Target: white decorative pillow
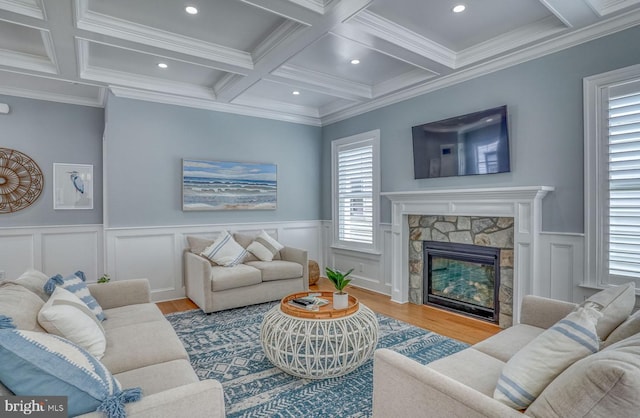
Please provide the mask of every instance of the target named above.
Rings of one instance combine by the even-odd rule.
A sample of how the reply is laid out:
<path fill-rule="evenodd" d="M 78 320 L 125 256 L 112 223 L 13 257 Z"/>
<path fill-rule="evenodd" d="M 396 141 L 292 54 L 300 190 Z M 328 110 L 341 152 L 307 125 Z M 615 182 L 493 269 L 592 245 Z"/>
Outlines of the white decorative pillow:
<path fill-rule="evenodd" d="M 538 336 L 513 356 L 506 364 L 499 378 L 494 394 L 495 399 L 515 409 L 521 410 L 526 409 L 551 382 L 568 367 L 577 361 L 589 355 L 597 352 L 599 348 L 599 341 L 596 331 L 596 324 L 602 314 L 592 307 L 579 307 Z"/>
<path fill-rule="evenodd" d="M 72 293 L 65 289 L 58 286 L 38 314 L 38 322 L 49 333 L 63 337 L 82 347 L 98 359 L 103 358 L 106 348 L 106 339 L 104 330 L 100 322 L 88 308 L 85 303 Z"/>
<path fill-rule="evenodd" d="M 581 306 L 595 305 L 596 309 L 602 313 L 602 318 L 598 321 L 597 328 L 597 334 L 601 340 L 606 340 L 609 334 L 630 316 L 635 304 L 635 284 L 631 282 L 623 285 L 611 287 L 594 294 L 581 304 Z"/>
<path fill-rule="evenodd" d="M 274 257 L 278 252 L 284 248 L 284 245 L 281 244 L 276 240 L 270 236 L 263 230 L 261 232 L 247 248 L 247 250 L 258 258 L 262 261 L 272 261 Z"/>
<path fill-rule="evenodd" d="M 223 231 L 212 244 L 199 254 L 209 259 L 222 266 L 231 267 L 236 265 L 242 263 L 247 253 L 247 251 L 235 241 L 228 231 Z"/>

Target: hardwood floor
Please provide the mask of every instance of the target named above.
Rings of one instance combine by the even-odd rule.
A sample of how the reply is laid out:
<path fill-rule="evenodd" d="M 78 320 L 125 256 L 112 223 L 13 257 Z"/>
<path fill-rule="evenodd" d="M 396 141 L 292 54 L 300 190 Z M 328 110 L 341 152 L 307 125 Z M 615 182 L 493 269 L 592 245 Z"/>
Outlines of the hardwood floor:
<path fill-rule="evenodd" d="M 375 312 L 388 316 L 466 343 L 473 344 L 489 337 L 499 332 L 500 328 L 496 325 L 425 305 L 405 304 L 398 304 L 390 301 L 389 296 L 351 286 L 347 288 L 349 293 L 356 297 Z M 185 298 L 177 300 L 156 303 L 164 314 L 189 310 L 199 308 L 190 300 Z M 317 284 L 310 286 L 310 290 L 334 290 L 327 278 L 321 278 Z"/>

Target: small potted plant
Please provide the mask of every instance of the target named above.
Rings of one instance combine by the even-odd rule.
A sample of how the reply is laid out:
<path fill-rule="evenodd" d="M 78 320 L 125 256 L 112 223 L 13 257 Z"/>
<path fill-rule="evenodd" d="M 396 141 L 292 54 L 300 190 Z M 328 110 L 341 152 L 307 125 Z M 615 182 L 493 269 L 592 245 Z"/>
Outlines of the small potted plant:
<path fill-rule="evenodd" d="M 110 281 L 110 277 L 109 274 L 104 274 L 98 279 L 97 283 L 108 283 Z"/>
<path fill-rule="evenodd" d="M 333 305 L 334 309 L 344 309 L 348 307 L 348 293 L 343 291 L 346 286 L 352 281 L 346 278 L 354 270 L 351 269 L 345 273 L 343 273 L 338 270 L 332 270 L 330 267 L 326 267 L 327 278 L 331 281 L 337 291 L 333 293 Z"/>

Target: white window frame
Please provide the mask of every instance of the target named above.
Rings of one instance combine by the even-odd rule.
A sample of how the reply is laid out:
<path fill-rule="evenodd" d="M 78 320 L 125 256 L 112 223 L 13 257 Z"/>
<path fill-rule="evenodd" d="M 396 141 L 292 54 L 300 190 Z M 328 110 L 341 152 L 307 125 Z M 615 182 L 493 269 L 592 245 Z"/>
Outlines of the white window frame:
<path fill-rule="evenodd" d="M 379 254 L 378 247 L 379 237 L 380 177 L 380 130 L 370 131 L 339 139 L 332 141 L 331 148 L 332 186 L 332 197 L 333 243 L 331 247 Z M 338 152 L 344 149 L 354 148 L 371 145 L 373 150 L 372 173 L 373 186 L 372 221 L 372 244 L 358 243 L 357 242 L 345 241 L 339 239 L 339 229 L 338 174 Z"/>
<path fill-rule="evenodd" d="M 582 286 L 601 289 L 611 286 L 635 281 L 637 294 L 640 287 L 640 279 L 635 280 L 629 277 L 609 276 L 608 260 L 608 114 L 609 88 L 640 80 L 640 64 L 584 78 L 583 83 L 584 105 L 584 174 L 585 182 L 584 186 L 585 218 L 585 273 Z"/>

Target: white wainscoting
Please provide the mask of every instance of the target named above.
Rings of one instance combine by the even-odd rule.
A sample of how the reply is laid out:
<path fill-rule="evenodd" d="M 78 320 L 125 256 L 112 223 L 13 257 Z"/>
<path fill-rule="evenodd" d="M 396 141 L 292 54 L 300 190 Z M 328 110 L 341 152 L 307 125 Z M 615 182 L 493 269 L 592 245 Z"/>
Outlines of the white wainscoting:
<path fill-rule="evenodd" d="M 105 228 L 106 267 L 113 279 L 118 280 L 140 277 L 149 278 L 153 301 L 167 300 L 185 297 L 182 269 L 183 264 L 182 257 L 187 244 L 186 239 L 187 235 L 213 239 L 223 230 L 244 233 L 256 233 L 263 229 L 269 233 L 274 233 L 282 244 L 307 250 L 309 258 L 322 263 L 323 250 L 321 225 L 320 221 L 295 221 L 297 222 L 235 224 L 199 225 L 134 228 Z"/>
<path fill-rule="evenodd" d="M 88 281 L 96 281 L 104 272 L 103 231 L 102 225 L 79 225 L 75 226 L 52 226 L 5 228 L 0 228 L 0 271 L 4 271 L 5 280 L 15 279 L 28 269 L 35 269 L 50 275 L 60 274 L 65 275 L 81 270 L 86 274 Z"/>

